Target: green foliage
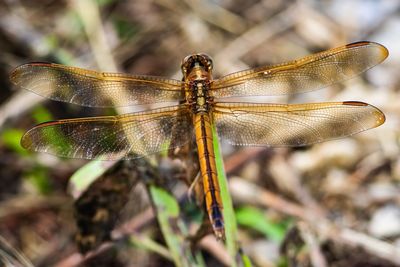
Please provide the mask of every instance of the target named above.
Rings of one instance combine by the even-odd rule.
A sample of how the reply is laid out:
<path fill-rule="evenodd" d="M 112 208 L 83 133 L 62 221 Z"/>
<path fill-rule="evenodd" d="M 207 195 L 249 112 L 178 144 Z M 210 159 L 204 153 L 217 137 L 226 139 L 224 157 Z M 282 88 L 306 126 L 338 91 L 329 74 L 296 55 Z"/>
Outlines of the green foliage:
<path fill-rule="evenodd" d="M 288 267 L 289 265 L 286 257 L 280 257 L 277 263 L 277 266 L 280 267 Z"/>
<path fill-rule="evenodd" d="M 158 207 L 161 215 L 166 217 L 162 217 L 164 218 L 174 218 L 176 219 L 179 215 L 179 206 L 174 197 L 169 194 L 168 192 L 163 189 L 159 187 L 153 186 L 151 186 L 151 195 L 155 205 Z"/>
<path fill-rule="evenodd" d="M 96 2 L 100 7 L 106 5 L 110 4 L 116 1 L 117 0 L 96 0 Z"/>
<path fill-rule="evenodd" d="M 11 128 L 13 129 L 7 129 L 3 131 L 1 135 L 1 139 L 3 143 L 6 147 L 19 154 L 24 156 L 29 154 L 27 151 L 21 147 L 20 142 L 21 138 L 23 135 L 24 131 L 19 129 Z"/>
<path fill-rule="evenodd" d="M 127 21 L 123 19 L 117 18 L 115 18 L 114 21 L 114 26 L 117 32 L 119 37 L 122 39 L 129 39 L 136 35 L 137 31 L 138 33 L 139 28 L 134 25 L 131 21 Z"/>
<path fill-rule="evenodd" d="M 37 107 L 33 109 L 32 113 L 32 117 L 33 117 L 36 123 L 40 123 L 48 121 L 54 120 L 52 114 L 48 111 L 47 107 L 46 109 L 43 105 L 38 105 Z"/>
<path fill-rule="evenodd" d="M 83 192 L 99 177 L 107 171 L 114 162 L 111 163 L 106 161 L 98 161 L 94 160 L 89 162 L 76 171 L 70 178 L 69 183 L 69 190 L 76 199 Z"/>
<path fill-rule="evenodd" d="M 185 241 L 185 236 L 187 236 L 187 231 L 185 228 L 184 224 L 179 217 L 180 210 L 179 205 L 174 197 L 162 188 L 152 185 L 150 185 L 150 194 L 157 213 L 157 218 L 162 232 L 175 266 L 199 266 L 196 262 L 193 256 L 190 248 Z M 196 254 L 196 258 L 200 256 Z"/>
<path fill-rule="evenodd" d="M 246 255 L 242 253 L 241 252 L 241 257 L 243 264 L 244 267 L 251 267 L 253 266 L 251 262 L 249 257 Z"/>
<path fill-rule="evenodd" d="M 215 154 L 219 185 L 220 185 L 221 194 L 221 198 L 223 206 L 223 213 L 225 228 L 226 243 L 228 251 L 231 257 L 232 266 L 238 266 L 237 257 L 239 250 L 237 232 L 237 225 L 235 216 L 231 197 L 228 188 L 227 178 L 226 178 L 222 156 L 220 151 L 218 137 L 215 127 L 212 127 L 214 154 Z"/>
<path fill-rule="evenodd" d="M 243 225 L 262 233 L 270 239 L 276 241 L 282 241 L 286 232 L 286 228 L 283 224 L 274 222 L 270 220 L 266 216 L 261 210 L 251 207 L 243 207 L 236 210 L 236 218 L 239 224 Z"/>

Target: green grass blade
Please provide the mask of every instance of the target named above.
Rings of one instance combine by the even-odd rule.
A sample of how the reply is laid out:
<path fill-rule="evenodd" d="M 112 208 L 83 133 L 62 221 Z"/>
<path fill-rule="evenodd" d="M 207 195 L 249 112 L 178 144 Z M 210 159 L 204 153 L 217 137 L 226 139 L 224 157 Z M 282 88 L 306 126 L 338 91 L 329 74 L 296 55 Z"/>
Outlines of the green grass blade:
<path fill-rule="evenodd" d="M 241 257 L 243 264 L 244 267 L 251 267 L 253 266 L 249 257 L 243 253 L 241 253 Z"/>
<path fill-rule="evenodd" d="M 273 222 L 269 219 L 265 215 L 261 210 L 251 207 L 242 207 L 236 211 L 236 217 L 239 224 L 244 225 L 255 230 L 264 234 L 268 239 L 279 242 L 283 240 L 286 230 L 284 226 L 280 223 Z"/>
<path fill-rule="evenodd" d="M 134 234 L 130 236 L 129 240 L 130 244 L 136 247 L 156 253 L 165 258 L 172 261 L 173 260 L 169 251 L 167 248 L 159 244 L 150 238 L 149 237 L 137 234 Z"/>
<path fill-rule="evenodd" d="M 236 261 L 239 250 L 237 234 L 237 224 L 230 194 L 229 193 L 227 181 L 222 156 L 220 151 L 218 138 L 215 127 L 212 127 L 213 139 L 214 140 L 213 144 L 218 176 L 218 180 L 221 192 L 221 196 L 223 207 L 223 213 L 225 225 L 226 245 L 232 261 L 232 266 L 236 266 L 238 265 Z"/>
<path fill-rule="evenodd" d="M 76 171 L 70 178 L 68 185 L 68 190 L 72 196 L 76 199 L 84 192 L 88 189 L 91 184 L 95 181 L 117 162 L 115 161 L 104 161 L 94 160 L 89 162 Z"/>
<path fill-rule="evenodd" d="M 173 261 L 175 265 L 179 267 L 194 266 L 198 266 L 196 263 L 189 246 L 185 241 L 185 237 L 187 232 L 183 223 L 180 219 L 179 216 L 180 211 L 179 206 L 175 198 L 166 191 L 160 187 L 149 185 L 150 195 L 156 210 L 156 213 L 159 224 Z"/>
<path fill-rule="evenodd" d="M 132 246 L 153 252 L 158 254 L 166 259 L 173 261 L 170 251 L 165 247 L 156 242 L 152 239 L 146 236 L 138 234 L 134 234 L 130 236 L 129 241 Z M 199 251 L 193 256 L 195 257 L 196 265 L 189 265 L 192 266 L 204 267 L 206 266 L 202 255 Z"/>

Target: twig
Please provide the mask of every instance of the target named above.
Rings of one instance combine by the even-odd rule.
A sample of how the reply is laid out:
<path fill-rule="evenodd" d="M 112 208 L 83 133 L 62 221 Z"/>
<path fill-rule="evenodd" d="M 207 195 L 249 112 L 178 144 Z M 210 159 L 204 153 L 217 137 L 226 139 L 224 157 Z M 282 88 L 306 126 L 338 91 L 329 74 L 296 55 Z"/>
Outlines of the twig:
<path fill-rule="evenodd" d="M 214 4 L 212 1 L 194 0 L 185 0 L 186 3 L 195 11 L 198 16 L 207 21 L 223 29 L 236 34 L 241 33 L 245 29 L 246 21 L 239 16 L 218 5 Z"/>
<path fill-rule="evenodd" d="M 342 228 L 335 225 L 315 211 L 306 207 L 291 202 L 273 193 L 263 189 L 242 179 L 236 178 L 232 178 L 230 181 L 230 190 L 234 198 L 244 200 L 248 203 L 253 203 L 274 209 L 288 215 L 297 217 L 305 221 L 317 231 L 322 236 L 326 236 L 338 242 L 352 246 L 357 246 L 362 248 L 374 255 L 396 264 L 400 264 L 400 248 L 362 233 L 346 228 Z M 246 195 L 242 192 L 251 192 Z"/>
<path fill-rule="evenodd" d="M 80 17 L 82 21 L 91 48 L 96 61 L 99 67 L 103 70 L 108 71 L 112 71 L 116 72 L 118 68 L 111 54 L 111 49 L 108 43 L 107 39 L 102 23 L 100 16 L 99 10 L 96 3 L 92 0 L 78 1 L 80 0 L 71 1 L 73 7 Z"/>
<path fill-rule="evenodd" d="M 209 235 L 203 238 L 202 238 L 200 242 L 199 241 L 199 246 L 212 255 L 222 263 L 227 266 L 232 266 L 231 264 L 231 260 L 232 260 L 229 254 L 223 245 L 223 243 L 217 241 L 213 235 Z"/>
<path fill-rule="evenodd" d="M 215 68 L 224 73 L 227 73 L 238 70 L 234 69 L 237 65 L 237 59 L 241 57 L 270 38 L 290 28 L 295 24 L 293 12 L 296 12 L 296 8 L 297 4 L 293 4 L 293 5 L 270 19 L 248 30 L 226 46 L 218 54 L 214 56 L 216 66 Z M 248 66 L 240 66 L 244 68 Z"/>
<path fill-rule="evenodd" d="M 298 223 L 298 224 L 300 231 L 300 233 L 303 239 L 310 249 L 310 257 L 312 264 L 312 266 L 317 267 L 326 267 L 328 266 L 325 258 L 321 250 L 318 242 L 317 239 L 308 225 L 303 222 Z"/>

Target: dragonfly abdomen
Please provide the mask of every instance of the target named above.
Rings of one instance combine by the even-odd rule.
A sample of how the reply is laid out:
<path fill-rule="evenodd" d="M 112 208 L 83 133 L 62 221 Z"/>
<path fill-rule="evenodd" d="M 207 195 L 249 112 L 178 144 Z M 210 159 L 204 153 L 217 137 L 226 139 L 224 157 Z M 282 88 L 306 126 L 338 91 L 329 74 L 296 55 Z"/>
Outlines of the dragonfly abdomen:
<path fill-rule="evenodd" d="M 224 237 L 224 225 L 222 211 L 222 205 L 217 177 L 217 172 L 214 152 L 213 143 L 213 138 L 211 128 L 210 117 L 207 112 L 200 112 L 194 115 L 194 120 L 196 141 L 198 148 L 198 154 L 200 166 L 200 170 L 203 181 L 204 195 L 208 214 L 215 234 L 218 238 L 223 239 Z"/>

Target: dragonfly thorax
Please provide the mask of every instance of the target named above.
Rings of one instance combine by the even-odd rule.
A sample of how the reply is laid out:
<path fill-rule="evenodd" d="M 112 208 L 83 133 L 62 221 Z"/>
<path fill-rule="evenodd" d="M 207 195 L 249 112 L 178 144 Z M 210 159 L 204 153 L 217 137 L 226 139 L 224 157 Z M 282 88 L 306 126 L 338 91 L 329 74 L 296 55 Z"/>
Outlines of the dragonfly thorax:
<path fill-rule="evenodd" d="M 198 79 L 200 80 L 195 80 L 190 82 L 189 85 L 189 92 L 190 90 L 188 102 L 192 107 L 193 113 L 205 112 L 209 112 L 210 110 L 210 103 L 212 102 L 212 98 L 209 94 L 210 85 L 210 81 L 206 79 Z"/>
<path fill-rule="evenodd" d="M 211 81 L 212 81 L 211 73 L 212 69 L 212 61 L 210 57 L 205 54 L 195 54 L 188 56 L 184 59 L 181 67 L 186 88 L 186 97 L 187 103 L 191 106 L 193 113 L 206 112 L 210 112 L 210 103 L 212 102 L 212 98 L 209 94 Z"/>

